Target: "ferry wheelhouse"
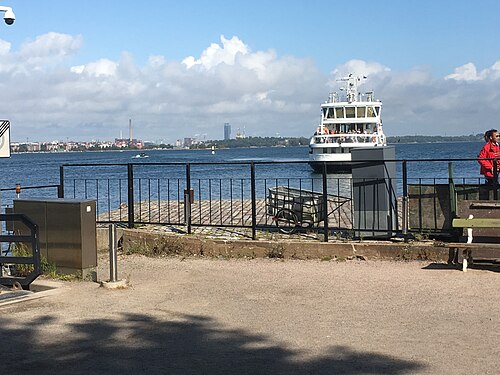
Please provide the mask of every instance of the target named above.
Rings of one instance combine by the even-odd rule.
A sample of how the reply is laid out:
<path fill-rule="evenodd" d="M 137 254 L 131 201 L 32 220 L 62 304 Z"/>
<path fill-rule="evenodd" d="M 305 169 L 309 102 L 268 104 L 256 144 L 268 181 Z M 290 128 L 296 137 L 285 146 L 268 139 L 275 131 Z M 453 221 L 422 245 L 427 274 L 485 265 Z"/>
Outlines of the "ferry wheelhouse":
<path fill-rule="evenodd" d="M 375 100 L 373 91 L 362 94 L 358 93 L 358 83 L 367 77 L 356 77 L 351 74 L 339 80 L 346 85 L 340 89 L 343 95 L 336 93 L 330 93 L 328 100 L 321 105 L 321 119 L 320 124 L 309 143 L 309 163 L 315 171 L 321 172 L 325 162 L 328 172 L 350 172 L 352 168 L 351 157 L 351 150 L 359 148 L 381 147 L 386 145 L 386 138 L 383 132 L 381 116 L 382 104 L 379 100 Z"/>

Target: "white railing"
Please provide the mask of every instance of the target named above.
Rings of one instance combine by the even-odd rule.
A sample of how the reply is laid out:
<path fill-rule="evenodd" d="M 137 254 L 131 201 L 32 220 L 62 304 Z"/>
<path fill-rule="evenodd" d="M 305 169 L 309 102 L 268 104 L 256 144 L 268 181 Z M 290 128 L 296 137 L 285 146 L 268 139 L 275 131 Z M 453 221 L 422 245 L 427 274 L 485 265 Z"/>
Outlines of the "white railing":
<path fill-rule="evenodd" d="M 374 143 L 383 144 L 384 136 L 380 134 L 375 133 L 369 134 L 362 134 L 355 133 L 351 134 L 318 134 L 313 137 L 313 144 L 338 143 Z"/>

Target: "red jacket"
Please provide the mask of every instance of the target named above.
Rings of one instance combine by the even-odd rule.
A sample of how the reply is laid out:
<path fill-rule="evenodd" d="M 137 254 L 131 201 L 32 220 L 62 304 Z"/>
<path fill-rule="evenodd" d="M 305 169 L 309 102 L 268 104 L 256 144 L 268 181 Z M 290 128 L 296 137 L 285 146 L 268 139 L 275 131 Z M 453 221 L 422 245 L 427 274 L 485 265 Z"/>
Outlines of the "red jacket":
<path fill-rule="evenodd" d="M 497 168 L 500 172 L 500 148 L 498 144 L 491 142 L 487 142 L 483 147 L 480 152 L 478 156 L 479 159 L 488 158 L 497 158 Z M 477 160 L 481 166 L 480 173 L 486 177 L 490 178 L 494 177 L 492 170 L 493 166 L 493 160 Z"/>

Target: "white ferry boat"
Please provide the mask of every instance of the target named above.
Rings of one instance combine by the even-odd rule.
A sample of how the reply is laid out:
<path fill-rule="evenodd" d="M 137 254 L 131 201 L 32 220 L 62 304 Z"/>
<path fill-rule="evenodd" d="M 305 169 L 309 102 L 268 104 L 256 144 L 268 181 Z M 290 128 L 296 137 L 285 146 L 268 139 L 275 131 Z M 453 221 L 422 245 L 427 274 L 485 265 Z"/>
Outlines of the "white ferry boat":
<path fill-rule="evenodd" d="M 366 148 L 386 146 L 386 138 L 383 132 L 381 116 L 382 104 L 379 100 L 375 100 L 373 91 L 362 94 L 358 94 L 358 82 L 367 77 L 357 77 L 350 75 L 337 81 L 345 82 L 345 86 L 340 89 L 345 94 L 331 93 L 328 100 L 321 105 L 321 122 L 315 133 L 311 138 L 309 145 L 309 163 L 314 170 L 320 173 L 323 169 L 323 164 L 326 162 L 328 172 L 350 172 L 352 168 L 351 159 L 351 149 Z"/>

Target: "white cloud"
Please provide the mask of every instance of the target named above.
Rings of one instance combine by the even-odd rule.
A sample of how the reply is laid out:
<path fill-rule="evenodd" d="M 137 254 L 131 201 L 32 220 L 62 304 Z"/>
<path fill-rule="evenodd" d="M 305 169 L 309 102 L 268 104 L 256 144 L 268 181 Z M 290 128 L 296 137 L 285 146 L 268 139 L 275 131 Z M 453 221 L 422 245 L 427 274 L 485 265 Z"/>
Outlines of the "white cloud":
<path fill-rule="evenodd" d="M 345 77 L 349 74 L 353 74 L 355 76 L 368 76 L 381 74 L 386 72 L 390 72 L 390 68 L 386 67 L 379 63 L 373 62 L 372 63 L 361 60 L 354 59 L 347 62 L 337 67 L 331 72 L 331 76 L 335 79 Z M 332 81 L 331 84 L 336 85 Z"/>
<path fill-rule="evenodd" d="M 445 77 L 445 79 L 453 79 L 459 81 L 475 81 L 483 79 L 484 78 L 479 75 L 478 76 L 477 70 L 474 64 L 470 63 L 469 63 L 462 66 L 456 68 L 453 74 L 451 74 Z"/>
<path fill-rule="evenodd" d="M 238 37 L 234 36 L 230 39 L 226 39 L 222 34 L 220 40 L 222 44 L 222 48 L 220 45 L 213 43 L 206 49 L 202 53 L 200 59 L 195 59 L 192 55 L 186 58 L 182 61 L 187 67 L 188 69 L 198 65 L 208 70 L 220 64 L 234 65 L 236 57 L 238 53 L 245 55 L 249 53 L 249 49 Z"/>
<path fill-rule="evenodd" d="M 11 43 L 7 42 L 3 40 L 0 40 L 0 56 L 6 56 L 10 51 L 11 47 Z"/>
<path fill-rule="evenodd" d="M 73 72 L 80 74 L 86 73 L 89 75 L 97 77 L 102 76 L 111 76 L 115 75 L 117 68 L 117 64 L 111 60 L 105 59 L 100 59 L 100 60 L 84 65 L 76 66 L 69 69 Z"/>
<path fill-rule="evenodd" d="M 18 51 L 12 51 L 10 43 L 0 40 L 0 102 L 4 104 L 3 116 L 12 120 L 12 140 L 29 139 L 112 139 L 127 130 L 129 117 L 133 119 L 135 136 L 145 139 L 164 139 L 173 143 L 178 138 L 207 133 L 207 138 L 220 139 L 224 122 L 229 122 L 236 128 L 244 128 L 249 135 L 273 135 L 277 132 L 285 136 L 310 136 L 319 121 L 319 106 L 338 85 L 337 79 L 350 73 L 368 76 L 362 87 L 363 91 L 373 90 L 384 103 L 384 125 L 388 135 L 419 134 L 465 134 L 482 132 L 496 116 L 499 99 L 500 60 L 479 72 L 473 64 L 466 64 L 444 77 L 434 77 L 429 67 L 415 67 L 407 71 L 396 71 L 381 63 L 353 60 L 333 66 L 330 75 L 323 74 L 312 60 L 290 56 L 279 56 L 274 50 L 254 51 L 236 36 L 228 39 L 221 35 L 220 44 L 211 44 L 197 57 L 190 56 L 180 61 L 172 61 L 163 56 L 151 56 L 145 65 L 138 65 L 126 51 L 117 61 L 102 58 L 71 67 L 67 58 L 78 53 L 83 43 L 83 37 L 49 33 L 24 44 Z"/>
<path fill-rule="evenodd" d="M 80 36 L 74 36 L 52 32 L 37 37 L 35 40 L 23 43 L 18 51 L 11 51 L 11 44 L 0 39 L 0 72 L 9 72 L 12 74 L 30 74 L 34 73 L 38 74 L 41 71 L 46 71 L 61 63 L 80 49 L 84 39 Z"/>
<path fill-rule="evenodd" d="M 491 80 L 495 80 L 500 78 L 500 61 L 496 61 L 490 68 L 484 69 L 478 72 L 476 66 L 472 63 L 468 63 L 462 66 L 455 68 L 454 73 L 448 75 L 444 78 L 448 80 L 464 81 L 468 82 L 472 81 Z"/>

